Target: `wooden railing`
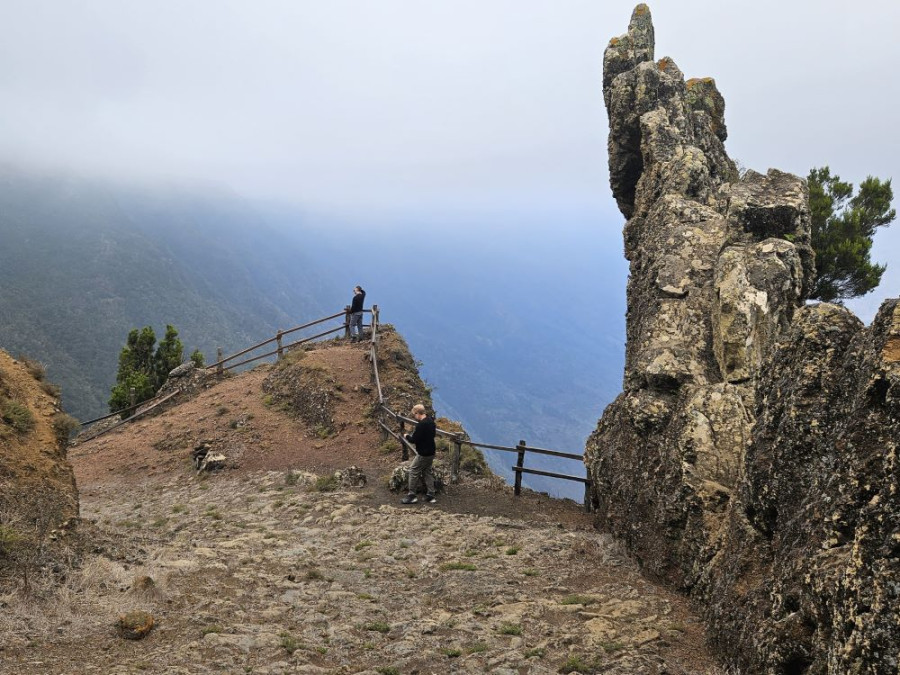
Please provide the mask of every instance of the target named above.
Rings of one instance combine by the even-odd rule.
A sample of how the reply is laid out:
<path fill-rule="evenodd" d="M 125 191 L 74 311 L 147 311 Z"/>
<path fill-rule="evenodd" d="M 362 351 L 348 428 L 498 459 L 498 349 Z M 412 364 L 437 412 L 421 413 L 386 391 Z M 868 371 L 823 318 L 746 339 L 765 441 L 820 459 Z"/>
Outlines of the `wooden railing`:
<path fill-rule="evenodd" d="M 221 376 L 227 371 L 249 363 L 273 356 L 281 360 L 286 350 L 343 330 L 346 337 L 350 336 L 350 309 L 348 305 L 343 311 L 284 331 L 280 330 L 273 337 L 223 358 L 219 348 L 216 362 L 205 367 Z M 584 505 L 586 510 L 590 510 L 590 492 L 591 480 L 587 478 L 529 468 L 524 467 L 526 454 L 530 453 L 583 461 L 583 455 L 529 446 L 523 439 L 514 447 L 476 442 L 466 439 L 464 434 L 437 429 L 437 434 L 447 439 L 452 448 L 451 455 L 451 482 L 458 482 L 459 478 L 462 445 L 518 454 L 516 464 L 510 468 L 515 472 L 514 495 L 521 495 L 522 474 L 536 475 L 583 483 L 585 487 Z M 380 417 L 378 423 L 383 432 L 400 443 L 403 459 L 408 460 L 410 451 L 415 454 L 415 448 L 405 438 L 406 427 L 414 428 L 416 421 L 390 409 L 385 400 L 378 366 L 377 349 L 379 334 L 379 311 L 377 305 L 373 305 L 372 309 L 363 311 L 371 316 L 371 322 L 365 326 L 370 329 L 370 355 L 377 392 Z M 91 437 L 96 437 L 120 425 L 134 420 L 175 396 L 180 389 L 163 396 L 159 396 L 131 407 L 82 423 L 82 427 L 132 410 L 140 409 L 129 417 Z M 341 318 L 341 323 L 329 329 L 287 344 L 283 342 L 284 336 L 331 321 Z M 274 342 L 276 349 L 235 362 L 239 358 Z M 387 424 L 388 419 L 398 426 L 396 431 Z"/>
<path fill-rule="evenodd" d="M 218 374 L 261 359 L 275 356 L 280 360 L 286 350 L 340 331 L 344 332 L 346 337 L 350 337 L 350 310 L 348 305 L 343 311 L 284 331 L 279 330 L 275 336 L 231 355 L 223 358 L 221 347 L 218 351 L 216 362 L 205 367 L 208 370 L 215 369 Z M 339 318 L 343 320 L 340 324 L 318 334 L 300 339 L 288 344 L 283 344 L 284 336 Z M 234 363 L 229 363 L 231 361 L 272 343 L 277 345 L 275 349 Z M 363 310 L 363 312 L 377 316 L 377 304 L 370 310 Z"/>
<path fill-rule="evenodd" d="M 514 482 L 514 494 L 518 497 L 521 493 L 523 474 L 537 475 L 582 483 L 584 484 L 584 509 L 591 511 L 591 503 L 590 489 L 592 481 L 588 478 L 528 468 L 524 466 L 526 454 L 529 453 L 581 461 L 585 460 L 583 454 L 570 453 L 529 446 L 523 439 L 514 447 L 482 443 L 465 439 L 464 434 L 446 431 L 438 428 L 436 432 L 439 436 L 447 438 L 452 447 L 450 464 L 451 468 L 451 482 L 458 482 L 459 478 L 461 451 L 463 444 L 478 448 L 488 449 L 506 452 L 515 452 L 517 456 L 516 464 L 511 467 L 515 475 Z M 390 409 L 385 400 L 381 384 L 377 357 L 378 325 L 376 312 L 372 325 L 370 354 L 377 390 L 379 410 L 381 414 L 379 425 L 384 433 L 398 441 L 402 449 L 402 459 L 408 460 L 410 451 L 415 452 L 415 448 L 404 438 L 408 423 L 413 429 L 418 422 Z M 395 422 L 398 427 L 396 431 L 386 424 L 385 417 Z"/>

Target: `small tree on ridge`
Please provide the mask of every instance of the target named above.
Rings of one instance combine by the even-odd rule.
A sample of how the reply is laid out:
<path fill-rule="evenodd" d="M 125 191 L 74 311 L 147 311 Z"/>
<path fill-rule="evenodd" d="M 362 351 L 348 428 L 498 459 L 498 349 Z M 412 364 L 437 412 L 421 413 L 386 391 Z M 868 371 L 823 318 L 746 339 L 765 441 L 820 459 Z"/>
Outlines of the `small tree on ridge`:
<path fill-rule="evenodd" d="M 153 329 L 149 326 L 139 329 L 134 329 L 129 332 L 125 345 L 119 355 L 119 365 L 115 384 L 112 389 L 109 404 L 110 412 L 115 412 L 147 400 L 153 397 L 165 381 L 169 372 L 183 362 L 183 345 L 175 328 L 167 324 L 165 336 L 154 351 L 156 339 Z M 132 401 L 132 389 L 135 395 Z"/>
<path fill-rule="evenodd" d="M 860 184 L 858 192 L 854 196 L 852 183 L 843 182 L 826 167 L 812 169 L 808 175 L 809 197 L 812 225 L 812 243 L 816 256 L 817 280 L 810 297 L 824 301 L 838 301 L 864 295 L 878 286 L 886 266 L 871 262 L 870 257 L 873 236 L 878 227 L 886 226 L 894 220 L 897 211 L 891 207 L 893 196 L 890 179 L 885 181 L 869 176 Z"/>

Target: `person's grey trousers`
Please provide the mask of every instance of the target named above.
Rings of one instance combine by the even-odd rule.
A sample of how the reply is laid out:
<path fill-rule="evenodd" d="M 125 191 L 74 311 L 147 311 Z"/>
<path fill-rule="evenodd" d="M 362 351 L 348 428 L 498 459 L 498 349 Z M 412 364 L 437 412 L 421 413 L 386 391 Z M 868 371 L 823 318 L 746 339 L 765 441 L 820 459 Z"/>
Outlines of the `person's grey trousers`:
<path fill-rule="evenodd" d="M 435 488 L 432 467 L 434 455 L 425 456 L 423 455 L 417 455 L 410 466 L 408 491 L 411 495 L 417 492 L 420 481 L 424 481 L 427 494 L 433 495 Z"/>

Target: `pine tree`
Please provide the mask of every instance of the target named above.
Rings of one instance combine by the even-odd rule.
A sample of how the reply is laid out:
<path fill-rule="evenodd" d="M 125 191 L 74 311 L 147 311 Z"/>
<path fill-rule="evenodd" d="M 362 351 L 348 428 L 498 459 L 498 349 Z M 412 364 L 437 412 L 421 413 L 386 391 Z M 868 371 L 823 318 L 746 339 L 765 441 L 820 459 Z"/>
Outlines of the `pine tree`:
<path fill-rule="evenodd" d="M 167 324 L 165 336 L 154 351 L 156 336 L 151 326 L 130 330 L 125 345 L 119 355 L 119 365 L 115 385 L 112 389 L 109 404 L 110 411 L 115 412 L 153 398 L 166 379 L 169 372 L 183 362 L 183 345 L 175 328 Z"/>
<path fill-rule="evenodd" d="M 178 337 L 178 331 L 171 325 L 167 325 L 164 338 L 160 342 L 154 358 L 155 386 L 157 391 L 166 380 L 169 372 L 180 365 L 184 360 L 183 351 L 184 351 L 182 342 Z"/>
<path fill-rule="evenodd" d="M 878 227 L 886 226 L 894 220 L 897 211 L 891 207 L 893 196 L 890 179 L 883 181 L 870 176 L 860 184 L 859 190 L 854 196 L 852 183 L 843 182 L 826 167 L 812 169 L 808 177 L 812 226 L 812 245 L 816 254 L 817 281 L 810 298 L 825 301 L 838 301 L 864 295 L 878 286 L 886 266 L 871 262 L 870 257 L 873 236 Z"/>

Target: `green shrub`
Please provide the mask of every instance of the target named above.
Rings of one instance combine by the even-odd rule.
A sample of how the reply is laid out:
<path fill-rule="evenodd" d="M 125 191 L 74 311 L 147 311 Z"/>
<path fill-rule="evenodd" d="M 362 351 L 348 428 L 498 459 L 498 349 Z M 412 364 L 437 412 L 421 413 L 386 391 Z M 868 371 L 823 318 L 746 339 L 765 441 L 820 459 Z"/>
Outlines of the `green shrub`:
<path fill-rule="evenodd" d="M 35 418 L 31 411 L 23 404 L 14 400 L 8 399 L 2 403 L 2 408 L 0 408 L 0 415 L 3 421 L 10 425 L 16 431 L 23 434 L 32 430 L 35 425 Z"/>
<path fill-rule="evenodd" d="M 379 451 L 381 454 L 390 455 L 399 454 L 401 450 L 401 447 L 399 442 L 392 438 L 390 438 L 379 446 Z"/>
<path fill-rule="evenodd" d="M 333 474 L 326 476 L 320 476 L 316 479 L 315 486 L 315 490 L 321 492 L 327 492 L 336 491 L 340 486 L 338 481 Z"/>
<path fill-rule="evenodd" d="M 562 605 L 589 605 L 597 601 L 594 597 L 583 595 L 574 594 L 564 597 L 560 602 Z"/>
<path fill-rule="evenodd" d="M 79 420 L 63 412 L 58 412 L 53 416 L 52 425 L 57 438 L 60 442 L 64 442 L 68 441 L 72 434 L 78 430 L 80 426 Z"/>
<path fill-rule="evenodd" d="M 46 380 L 40 382 L 41 389 L 47 394 L 53 398 L 59 399 L 61 394 L 61 387 L 57 385 Z"/>
<path fill-rule="evenodd" d="M 461 447 L 460 460 L 460 466 L 461 470 L 471 473 L 481 475 L 489 472 L 485 458 L 481 451 L 468 444 L 463 443 Z"/>
<path fill-rule="evenodd" d="M 11 555 L 15 549 L 21 545 L 25 539 L 17 530 L 10 526 L 6 525 L 0 525 L 0 557 L 7 557 Z"/>
<path fill-rule="evenodd" d="M 597 672 L 598 663 L 587 660 L 583 657 L 576 655 L 570 655 L 564 664 L 559 668 L 558 672 L 565 675 L 571 673 L 592 674 Z"/>
<path fill-rule="evenodd" d="M 37 381 L 43 381 L 46 375 L 46 369 L 43 363 L 36 360 L 20 355 L 18 359 L 22 364 L 28 373 Z"/>
<path fill-rule="evenodd" d="M 306 646 L 295 637 L 287 633 L 280 633 L 280 645 L 289 655 L 300 649 L 306 649 Z"/>

